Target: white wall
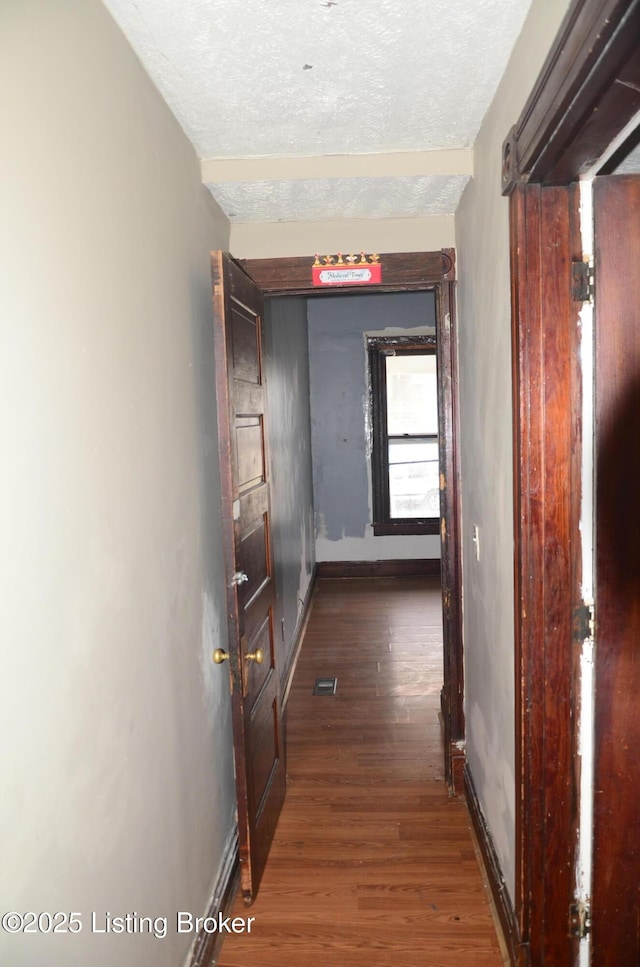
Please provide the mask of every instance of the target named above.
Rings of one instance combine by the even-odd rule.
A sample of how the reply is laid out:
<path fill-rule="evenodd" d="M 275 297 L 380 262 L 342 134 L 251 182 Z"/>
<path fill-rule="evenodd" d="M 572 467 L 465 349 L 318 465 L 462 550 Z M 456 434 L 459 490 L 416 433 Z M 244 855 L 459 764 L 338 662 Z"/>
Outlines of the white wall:
<path fill-rule="evenodd" d="M 535 0 L 493 102 L 485 118 L 475 144 L 475 176 L 467 186 L 456 216 L 456 241 L 458 256 L 458 285 L 464 598 L 465 685 L 467 728 L 467 758 L 512 898 L 515 894 L 514 675 L 512 412 L 508 200 L 501 196 L 501 145 L 511 126 L 515 123 L 568 7 L 568 0 Z M 471 540 L 474 523 L 480 528 L 480 560 L 476 561 Z"/>
<path fill-rule="evenodd" d="M 1 396 L 0 561 L 3 603 L 0 611 L 2 792 L 0 800 L 0 909 L 23 911 L 80 911 L 85 925 L 79 936 L 0 936 L 0 961 L 12 967 L 87 965 L 94 967 L 174 967 L 184 961 L 191 938 L 170 927 L 167 938 L 90 934 L 90 911 L 173 917 L 178 909 L 202 914 L 235 818 L 228 675 L 209 660 L 212 648 L 225 642 L 208 252 L 228 245 L 228 225 L 200 182 L 199 164 L 187 140 L 98 0 L 6 0 L 1 9 L 0 98 L 2 102 L 2 250 L 0 389 Z"/>

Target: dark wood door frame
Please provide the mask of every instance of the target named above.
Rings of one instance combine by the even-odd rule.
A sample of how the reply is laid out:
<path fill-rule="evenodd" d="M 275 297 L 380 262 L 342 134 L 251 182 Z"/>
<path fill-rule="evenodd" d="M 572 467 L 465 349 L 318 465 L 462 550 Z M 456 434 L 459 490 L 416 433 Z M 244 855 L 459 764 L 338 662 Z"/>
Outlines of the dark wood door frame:
<path fill-rule="evenodd" d="M 438 380 L 439 385 L 441 459 L 441 568 L 443 603 L 444 685 L 442 693 L 442 708 L 445 748 L 445 766 L 447 782 L 457 793 L 463 790 L 462 774 L 464 762 L 463 744 L 465 735 L 461 593 L 461 576 L 458 399 L 457 346 L 455 300 L 455 253 L 452 248 L 434 252 L 380 254 L 383 270 L 383 283 L 375 286 L 335 286 L 322 291 L 322 295 L 338 294 L 394 293 L 412 291 L 434 291 L 436 298 Z M 319 290 L 311 285 L 311 272 L 314 256 L 305 257 L 240 260 L 242 265 L 266 296 L 318 296 Z"/>
<path fill-rule="evenodd" d="M 514 440 L 516 737 L 516 912 L 519 935 L 514 951 L 521 945 L 520 964 L 569 966 L 574 960 L 568 925 L 569 909 L 573 895 L 577 820 L 574 767 L 575 761 L 572 626 L 572 614 L 577 601 L 580 536 L 576 514 L 580 501 L 580 401 L 578 363 L 578 304 L 571 301 L 570 277 L 576 207 L 574 188 L 519 186 L 511 200 L 511 230 L 520 247 L 512 253 L 513 332 Z"/>
<path fill-rule="evenodd" d="M 518 184 L 568 185 L 588 171 L 640 109 L 640 0 L 573 0 L 521 115 L 506 139 L 503 149 L 503 193 L 510 194 Z"/>
<path fill-rule="evenodd" d="M 576 962 L 576 941 L 570 915 L 576 857 L 577 762 L 573 729 L 576 705 L 572 624 L 573 609 L 579 604 L 579 482 L 577 462 L 581 438 L 579 380 L 576 364 L 578 304 L 571 298 L 571 261 L 582 257 L 577 237 L 577 179 L 591 168 L 640 109 L 640 0 L 574 0 L 523 110 L 503 145 L 503 191 L 510 196 L 514 421 L 515 577 L 516 613 L 516 912 L 519 935 L 512 944 L 512 959 L 521 965 L 568 967 Z"/>

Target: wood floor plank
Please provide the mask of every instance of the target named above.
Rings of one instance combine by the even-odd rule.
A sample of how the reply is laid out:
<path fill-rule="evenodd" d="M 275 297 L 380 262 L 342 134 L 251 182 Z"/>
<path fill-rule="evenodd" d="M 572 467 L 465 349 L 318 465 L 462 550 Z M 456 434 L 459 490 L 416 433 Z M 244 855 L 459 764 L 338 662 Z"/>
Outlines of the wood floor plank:
<path fill-rule="evenodd" d="M 439 715 L 442 680 L 442 616 L 438 579 L 430 577 L 398 579 L 323 579 L 316 594 L 288 702 L 288 791 L 258 897 L 249 912 L 255 919 L 250 934 L 229 935 L 224 941 L 218 967 L 384 967 L 501 967 L 502 961 L 487 896 L 474 850 L 465 804 L 449 797 L 443 778 L 443 753 Z M 337 695 L 318 697 L 311 695 L 316 677 L 337 676 Z M 247 907 L 238 899 L 233 915 L 247 916 Z"/>

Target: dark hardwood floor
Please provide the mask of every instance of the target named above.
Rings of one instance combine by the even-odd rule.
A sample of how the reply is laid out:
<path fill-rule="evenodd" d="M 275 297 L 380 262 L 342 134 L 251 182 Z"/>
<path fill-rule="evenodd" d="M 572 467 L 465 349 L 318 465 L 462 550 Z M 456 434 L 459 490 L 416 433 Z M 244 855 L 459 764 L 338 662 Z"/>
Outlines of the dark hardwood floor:
<path fill-rule="evenodd" d="M 442 672 L 441 604 L 438 578 L 323 580 L 319 583 L 288 703 L 288 791 L 260 892 L 250 911 L 238 899 L 234 911 L 237 916 L 256 916 L 250 933 L 226 938 L 218 962 L 221 967 L 500 967 L 503 963 L 471 836 L 469 819 L 463 801 L 449 798 L 443 777 L 442 744 L 438 714 Z M 337 695 L 329 697 L 312 696 L 315 678 L 337 675 Z"/>

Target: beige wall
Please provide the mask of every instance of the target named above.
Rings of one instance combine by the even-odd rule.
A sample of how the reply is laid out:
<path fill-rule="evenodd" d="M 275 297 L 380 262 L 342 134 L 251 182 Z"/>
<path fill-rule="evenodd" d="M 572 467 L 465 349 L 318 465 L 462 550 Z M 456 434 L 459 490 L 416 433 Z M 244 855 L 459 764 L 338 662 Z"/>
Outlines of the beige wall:
<path fill-rule="evenodd" d="M 178 909 L 202 915 L 235 819 L 228 678 L 210 659 L 211 648 L 224 643 L 224 624 L 208 250 L 228 246 L 228 225 L 201 184 L 199 165 L 191 146 L 98 0 L 7 0 L 2 6 L 0 82 L 2 105 L 2 252 L 0 386 L 1 390 L 0 559 L 2 601 L 0 612 L 2 751 L 0 906 L 4 910 L 80 911 L 85 925 L 79 936 L 14 936 L 0 931 L 0 961 L 12 967 L 91 965 L 95 967 L 156 967 L 183 964 L 191 938 L 170 929 L 166 938 L 90 934 L 89 912 L 173 917 Z"/>
<path fill-rule="evenodd" d="M 420 219 L 347 220 L 336 222 L 323 222 L 231 224 L 231 251 L 237 258 L 279 258 L 299 256 L 316 253 L 351 252 L 395 252 L 432 251 L 455 246 L 454 216 L 434 216 Z"/>
<path fill-rule="evenodd" d="M 501 197 L 501 144 L 518 117 L 567 8 L 569 0 L 535 0 L 495 97 L 475 143 L 475 176 L 466 188 L 456 216 L 459 285 L 458 290 L 462 453 L 461 465 L 463 516 L 465 680 L 468 761 L 512 897 L 515 881 L 514 681 L 512 405 L 511 369 L 508 200 Z M 471 540 L 474 523 L 480 528 L 480 558 L 477 562 Z"/>

